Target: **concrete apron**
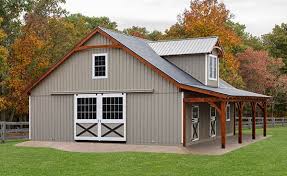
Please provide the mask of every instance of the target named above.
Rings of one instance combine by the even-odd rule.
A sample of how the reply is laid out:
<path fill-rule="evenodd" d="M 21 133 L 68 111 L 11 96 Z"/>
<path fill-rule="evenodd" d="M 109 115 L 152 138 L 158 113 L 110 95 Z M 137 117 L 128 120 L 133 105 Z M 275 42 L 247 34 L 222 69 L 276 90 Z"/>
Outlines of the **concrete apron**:
<path fill-rule="evenodd" d="M 20 143 L 16 144 L 16 146 L 21 147 L 51 148 L 65 151 L 74 152 L 81 152 L 90 153 L 94 152 L 96 153 L 119 152 L 141 152 L 164 153 L 188 154 L 207 155 L 222 155 L 226 153 L 230 152 L 255 142 L 260 141 L 266 139 L 271 136 L 264 137 L 260 136 L 256 136 L 256 140 L 252 140 L 250 135 L 247 136 L 243 136 L 243 144 L 238 144 L 237 140 L 237 136 L 233 136 L 227 137 L 226 149 L 220 149 L 220 139 L 214 139 L 216 140 L 201 143 L 192 145 L 187 147 L 177 146 L 170 146 L 148 145 L 141 145 L 119 144 L 112 143 L 84 142 L 65 142 L 43 141 L 27 141 Z"/>

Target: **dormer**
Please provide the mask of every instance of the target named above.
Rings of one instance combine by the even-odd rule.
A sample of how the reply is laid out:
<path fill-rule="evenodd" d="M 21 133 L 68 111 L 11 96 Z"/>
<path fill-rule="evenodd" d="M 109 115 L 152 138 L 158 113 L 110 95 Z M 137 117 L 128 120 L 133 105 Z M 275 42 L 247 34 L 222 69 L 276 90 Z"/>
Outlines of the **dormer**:
<path fill-rule="evenodd" d="M 205 37 L 203 38 L 197 38 L 178 40 L 161 41 L 151 42 L 149 44 L 157 54 L 164 58 L 192 76 L 205 85 L 213 87 L 219 87 L 219 60 L 222 56 L 223 53 L 218 41 L 218 37 Z"/>

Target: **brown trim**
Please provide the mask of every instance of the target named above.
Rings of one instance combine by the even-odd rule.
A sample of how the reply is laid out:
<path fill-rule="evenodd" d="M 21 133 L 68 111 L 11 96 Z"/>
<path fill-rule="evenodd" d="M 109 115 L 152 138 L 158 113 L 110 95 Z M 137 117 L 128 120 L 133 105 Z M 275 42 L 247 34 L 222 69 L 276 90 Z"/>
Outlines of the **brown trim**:
<path fill-rule="evenodd" d="M 182 84 L 177 83 L 179 88 L 180 88 L 184 90 L 193 91 L 198 93 L 202 93 L 204 94 L 213 96 L 221 98 L 226 98 L 229 96 L 219 93 L 218 93 L 211 91 L 206 90 L 194 87 L 189 86 Z"/>
<path fill-rule="evenodd" d="M 98 48 L 122 48 L 118 45 L 113 44 L 111 45 L 101 45 L 87 46 L 82 46 L 75 48 L 75 51 L 80 51 L 89 49 Z"/>
<path fill-rule="evenodd" d="M 237 108 L 236 107 L 236 103 L 232 104 L 234 105 L 234 115 L 233 128 L 233 135 L 236 135 L 236 114 Z"/>
<path fill-rule="evenodd" d="M 263 136 L 266 137 L 267 133 L 267 104 L 265 101 L 263 104 L 263 112 L 264 116 L 263 131 Z"/>
<path fill-rule="evenodd" d="M 208 98 L 184 98 L 184 101 L 187 102 L 197 103 L 204 102 L 214 102 L 225 101 L 223 99 L 210 97 Z"/>
<path fill-rule="evenodd" d="M 241 144 L 242 142 L 242 121 L 243 113 L 244 103 L 242 102 L 238 102 L 238 114 L 239 112 L 238 117 L 239 117 L 238 120 L 238 143 Z"/>
<path fill-rule="evenodd" d="M 257 103 L 252 102 L 251 104 L 252 112 L 252 139 L 254 140 L 256 137 L 256 111 Z"/>
<path fill-rule="evenodd" d="M 226 106 L 227 102 L 222 101 L 220 104 L 220 111 L 221 111 L 220 115 L 220 119 L 221 135 L 221 147 L 224 149 L 226 146 Z"/>
<path fill-rule="evenodd" d="M 183 130 L 182 128 L 183 134 L 183 147 L 187 146 L 186 145 L 186 104 L 183 100 Z"/>

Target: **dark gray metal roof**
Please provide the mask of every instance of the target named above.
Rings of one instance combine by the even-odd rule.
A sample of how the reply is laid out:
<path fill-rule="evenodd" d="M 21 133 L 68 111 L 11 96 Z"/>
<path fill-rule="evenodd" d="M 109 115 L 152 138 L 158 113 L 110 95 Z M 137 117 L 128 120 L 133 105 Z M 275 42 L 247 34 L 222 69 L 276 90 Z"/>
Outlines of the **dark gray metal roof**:
<path fill-rule="evenodd" d="M 130 36 L 124 34 L 100 27 L 100 29 L 125 46 L 141 57 L 154 66 L 173 79 L 177 82 L 181 84 L 197 88 L 214 92 L 230 96 L 239 96 L 258 97 L 262 97 L 267 98 L 268 96 L 263 95 L 238 89 L 235 88 L 229 84 L 222 80 L 220 80 L 220 84 L 218 88 L 214 87 L 207 86 L 203 84 L 199 81 L 173 64 L 161 57 L 151 48 L 149 44 L 151 42 L 136 37 Z"/>
<path fill-rule="evenodd" d="M 160 41 L 150 42 L 148 43 L 149 45 L 158 55 L 163 56 L 173 55 L 192 54 L 209 53 L 211 52 L 218 41 L 218 37 L 205 37 L 203 38 L 182 39 L 180 40 Z"/>

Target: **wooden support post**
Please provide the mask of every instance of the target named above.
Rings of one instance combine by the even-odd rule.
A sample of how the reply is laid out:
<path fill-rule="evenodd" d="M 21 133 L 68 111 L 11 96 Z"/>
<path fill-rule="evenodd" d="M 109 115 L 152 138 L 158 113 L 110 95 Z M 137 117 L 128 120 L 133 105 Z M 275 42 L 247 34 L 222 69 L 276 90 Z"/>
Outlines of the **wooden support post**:
<path fill-rule="evenodd" d="M 257 103 L 256 102 L 252 102 L 251 104 L 252 112 L 252 139 L 255 140 L 256 136 L 256 109 Z"/>
<path fill-rule="evenodd" d="M 183 101 L 183 130 L 182 128 L 183 132 L 183 147 L 187 146 L 186 145 L 186 102 Z"/>
<path fill-rule="evenodd" d="M 233 129 L 233 135 L 236 135 L 236 103 L 234 103 L 234 116 Z"/>
<path fill-rule="evenodd" d="M 3 123 L 0 123 L 1 127 L 1 143 L 4 143 L 5 142 L 5 138 L 6 126 L 5 122 L 1 122 Z"/>
<path fill-rule="evenodd" d="M 267 134 L 266 130 L 267 126 L 267 102 L 264 102 L 263 105 L 263 112 L 264 116 L 263 127 L 263 135 L 265 138 Z"/>
<path fill-rule="evenodd" d="M 222 101 L 220 105 L 220 119 L 221 135 L 221 147 L 224 149 L 226 145 L 226 102 L 224 101 Z"/>
<path fill-rule="evenodd" d="M 243 102 L 239 102 L 238 105 L 238 114 L 239 112 L 238 117 L 239 117 L 238 122 L 238 143 L 240 143 L 241 145 L 242 141 L 242 122 L 243 110 L 243 106 L 244 106 Z"/>

